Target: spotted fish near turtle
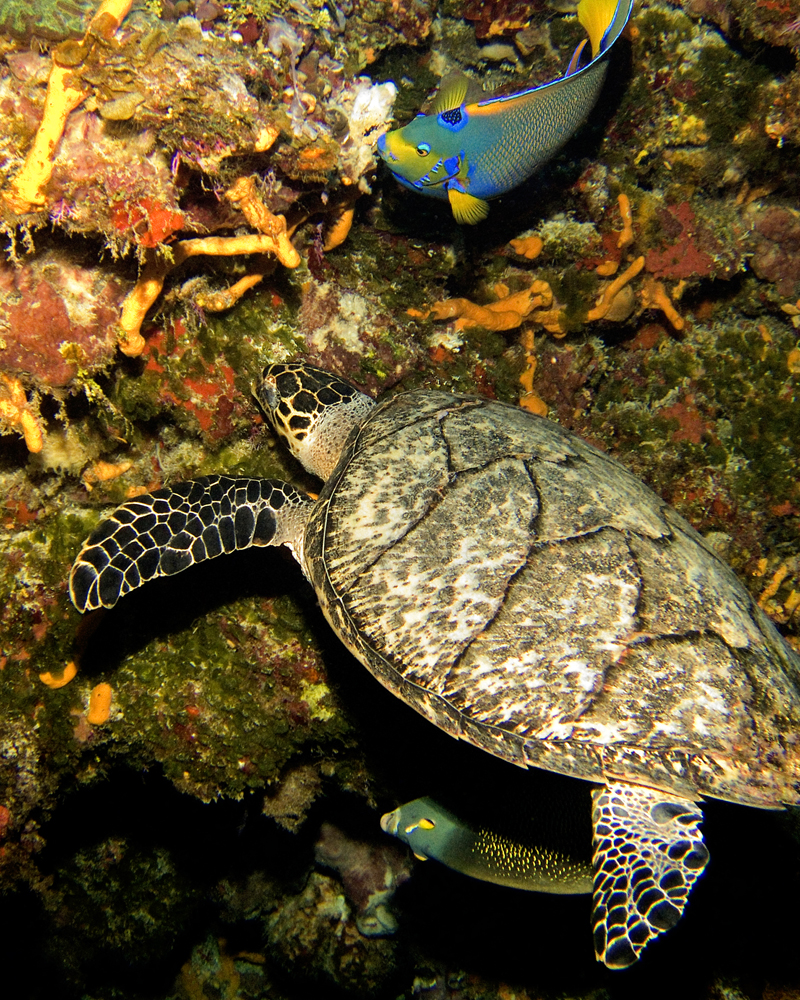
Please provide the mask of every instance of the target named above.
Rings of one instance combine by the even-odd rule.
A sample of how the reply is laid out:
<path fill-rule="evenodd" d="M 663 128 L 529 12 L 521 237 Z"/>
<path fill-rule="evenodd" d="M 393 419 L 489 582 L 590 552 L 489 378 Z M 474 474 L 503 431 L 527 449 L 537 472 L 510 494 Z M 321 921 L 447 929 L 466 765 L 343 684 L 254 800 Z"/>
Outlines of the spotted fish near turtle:
<path fill-rule="evenodd" d="M 653 938 L 675 925 L 709 856 L 700 832 L 702 797 L 720 798 L 751 807 L 775 808 L 800 802 L 800 661 L 724 563 L 686 521 L 620 464 L 549 420 L 486 398 L 423 389 L 376 402 L 337 376 L 300 364 L 273 364 L 266 367 L 256 393 L 277 432 L 308 471 L 325 481 L 317 499 L 283 481 L 211 476 L 161 489 L 122 504 L 86 541 L 72 568 L 69 593 L 80 611 L 113 606 L 124 594 L 156 577 L 175 574 L 203 560 L 251 546 L 286 544 L 298 560 L 340 640 L 386 687 L 442 729 L 514 764 L 551 771 L 593 783 L 592 923 L 596 956 L 612 969 L 631 965 Z"/>

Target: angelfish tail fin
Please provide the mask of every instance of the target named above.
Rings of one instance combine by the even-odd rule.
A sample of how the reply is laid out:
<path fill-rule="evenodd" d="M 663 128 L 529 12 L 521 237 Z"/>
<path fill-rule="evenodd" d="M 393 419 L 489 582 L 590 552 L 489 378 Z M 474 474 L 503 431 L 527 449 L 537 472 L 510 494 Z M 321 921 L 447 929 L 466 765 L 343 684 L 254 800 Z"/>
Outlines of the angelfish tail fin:
<path fill-rule="evenodd" d="M 622 31 L 630 16 L 634 0 L 580 0 L 577 11 L 578 19 L 586 31 L 591 42 L 593 58 L 610 47 Z"/>

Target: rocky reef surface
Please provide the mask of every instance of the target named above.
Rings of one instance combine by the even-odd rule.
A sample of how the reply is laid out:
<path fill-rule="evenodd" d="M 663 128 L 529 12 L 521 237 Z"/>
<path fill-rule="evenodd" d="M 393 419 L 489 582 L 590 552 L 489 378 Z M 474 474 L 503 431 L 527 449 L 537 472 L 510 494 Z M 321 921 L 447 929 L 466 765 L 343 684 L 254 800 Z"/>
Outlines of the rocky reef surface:
<path fill-rule="evenodd" d="M 170 482 L 214 472 L 285 478 L 315 488 L 277 445 L 250 396 L 264 363 L 303 357 L 352 379 L 370 393 L 431 386 L 478 392 L 546 414 L 616 456 L 670 502 L 722 552 L 790 642 L 800 649 L 800 5 L 799 0 L 638 0 L 628 31 L 613 53 L 606 87 L 584 130 L 534 178 L 493 205 L 487 222 L 459 228 L 447 207 L 399 188 L 375 162 L 377 136 L 423 108 L 440 77 L 454 68 L 502 93 L 561 74 L 582 32 L 564 3 L 434 0 L 88 2 L 0 0 L 0 879 L 1 954 L 18 996 L 206 998 L 423 997 L 438 1000 L 650 997 L 675 993 L 675 969 L 698 970 L 679 989 L 703 1000 L 778 1000 L 800 992 L 796 921 L 766 919 L 799 889 L 797 817 L 709 803 L 704 828 L 713 859 L 681 923 L 632 971 L 612 974 L 593 963 L 587 899 L 515 893 L 416 862 L 379 833 L 380 812 L 437 789 L 494 808 L 550 798 L 526 776 L 448 739 L 385 692 L 337 644 L 294 562 L 280 551 L 249 552 L 145 588 L 108 613 L 79 618 L 65 592 L 68 569 L 84 538 L 115 503 Z"/>

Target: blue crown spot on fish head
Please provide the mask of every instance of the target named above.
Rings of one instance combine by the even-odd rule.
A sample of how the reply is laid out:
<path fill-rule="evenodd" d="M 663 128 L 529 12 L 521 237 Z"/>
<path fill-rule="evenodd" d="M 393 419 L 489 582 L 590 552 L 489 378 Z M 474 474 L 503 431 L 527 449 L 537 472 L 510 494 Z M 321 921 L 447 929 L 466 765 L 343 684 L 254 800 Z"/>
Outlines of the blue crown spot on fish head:
<path fill-rule="evenodd" d="M 469 117 L 466 111 L 465 104 L 459 107 L 440 112 L 437 116 L 437 120 L 438 124 L 452 132 L 457 132 L 464 128 L 469 121 Z"/>
<path fill-rule="evenodd" d="M 397 156 L 388 148 L 387 143 L 386 134 L 382 134 L 378 139 L 377 144 L 377 150 L 382 159 L 387 161 L 391 159 L 397 160 Z"/>

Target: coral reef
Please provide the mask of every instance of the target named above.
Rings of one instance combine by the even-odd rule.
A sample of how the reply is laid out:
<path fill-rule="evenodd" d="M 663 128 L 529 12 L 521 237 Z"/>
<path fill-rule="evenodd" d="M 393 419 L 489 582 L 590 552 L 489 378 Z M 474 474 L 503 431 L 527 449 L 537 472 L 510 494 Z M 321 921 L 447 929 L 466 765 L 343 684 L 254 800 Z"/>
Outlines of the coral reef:
<path fill-rule="evenodd" d="M 561 73 L 582 32 L 557 3 L 347 0 L 346 4 L 145 0 L 121 24 L 85 35 L 100 2 L 0 3 L 0 225 L 5 253 L 0 264 L 0 917 L 0 956 L 52 996 L 263 997 L 285 1000 L 316 994 L 497 1000 L 660 994 L 675 967 L 696 967 L 699 1000 L 768 1000 L 797 993 L 796 923 L 760 921 L 751 914 L 778 911 L 797 887 L 797 820 L 709 804 L 706 831 L 717 870 L 699 887 L 681 932 L 624 983 L 595 969 L 588 942 L 586 901 L 505 892 L 420 863 L 380 840 L 376 816 L 401 801 L 460 782 L 474 806 L 509 778 L 493 771 L 483 785 L 469 752 L 402 707 L 338 648 L 292 560 L 258 550 L 143 589 L 111 612 L 80 619 L 68 602 L 65 579 L 75 552 L 109 506 L 163 484 L 212 472 L 291 479 L 317 489 L 277 447 L 249 395 L 264 363 L 305 357 L 352 379 L 370 393 L 430 386 L 484 394 L 546 414 L 616 456 L 682 512 L 743 578 L 765 612 L 800 650 L 800 270 L 798 3 L 794 0 L 641 0 L 610 68 L 607 87 L 585 130 L 539 176 L 498 203 L 490 221 L 469 233 L 376 170 L 372 147 L 392 112 L 404 124 L 451 68 L 505 93 Z M 740 864 L 755 842 L 771 844 L 754 872 Z"/>
<path fill-rule="evenodd" d="M 61 250 L 43 250 L 16 265 L 5 261 L 0 262 L 0 368 L 13 375 L 30 377 L 40 389 L 62 389 L 71 383 L 79 371 L 93 373 L 104 369 L 116 356 L 116 340 L 113 329 L 119 310 L 119 302 L 129 288 L 129 283 L 112 268 L 88 261 L 85 252 L 82 260 Z"/>
<path fill-rule="evenodd" d="M 10 138 L 0 165 L 7 234 L 29 233 L 47 222 L 67 234 L 101 235 L 115 255 L 137 248 L 143 266 L 139 281 L 123 300 L 118 288 L 116 333 L 123 352 L 136 357 L 144 348 L 140 327 L 169 274 L 189 256 L 275 253 L 285 266 L 296 267 L 300 259 L 288 236 L 284 214 L 297 204 L 292 230 L 305 219 L 325 213 L 329 188 L 335 237 L 327 242 L 330 248 L 345 240 L 356 195 L 369 188 L 365 177 L 376 167 L 371 149 L 391 110 L 394 86 L 344 78 L 337 62 L 317 60 L 313 86 L 308 73 L 302 73 L 303 89 L 293 61 L 283 64 L 284 43 L 268 48 L 269 60 L 259 59 L 226 38 L 203 32 L 193 18 L 153 29 L 136 26 L 122 30 L 114 47 L 97 40 L 110 39 L 128 3 L 97 12 L 82 43 L 63 43 L 50 57 L 13 54 L 2 81 Z M 231 307 L 248 286 L 238 275 L 233 291 L 214 298 L 205 286 L 198 288 L 197 310 Z M 20 361 L 44 390 L 64 384 L 64 363 L 55 377 L 26 356 Z M 76 336 L 85 371 L 106 363 L 113 355 L 113 341 L 88 351 Z M 15 306 L 28 310 L 34 302 L 12 271 L 7 278 Z M 251 93 L 280 92 L 288 68 L 292 86 L 289 100 L 265 101 Z M 259 237 L 219 236 L 237 229 L 243 214 Z M 306 44 L 282 21 L 296 57 Z M 50 335 L 62 348 L 72 331 L 53 328 Z M 13 370 L 25 342 L 11 346 L 8 369 Z M 58 245 L 61 257 L 74 258 L 74 241 Z M 6 321 L 15 338 L 23 334 L 13 315 Z M 337 141 L 333 140 L 328 120 L 336 121 Z M 324 195 L 303 204 L 313 192 Z M 102 316 L 104 330 L 115 328 Z M 184 237 L 202 235 L 202 243 Z M 46 92 L 40 86 L 48 72 Z"/>
<path fill-rule="evenodd" d="M 789 297 L 800 295 L 800 212 L 784 206 L 772 206 L 753 213 L 751 217 L 755 233 L 754 250 L 751 265 L 755 273 L 763 280 L 773 282 L 779 295 Z"/>
<path fill-rule="evenodd" d="M 266 919 L 265 930 L 267 948 L 283 970 L 299 981 L 314 984 L 319 988 L 335 986 L 355 995 L 369 996 L 385 985 L 395 971 L 397 945 L 390 937 L 364 937 L 359 930 L 353 915 L 335 880 L 318 872 L 313 872 L 301 892 L 284 900 Z"/>
<path fill-rule="evenodd" d="M 409 878 L 410 868 L 406 852 L 391 843 L 373 844 L 354 840 L 331 823 L 323 823 L 315 849 L 316 860 L 321 864 L 336 871 L 341 879 L 347 898 L 356 910 L 356 923 L 361 934 L 370 937 L 392 934 L 397 930 L 397 921 L 391 910 L 391 900 L 397 888 Z"/>
<path fill-rule="evenodd" d="M 785 0 L 754 2 L 747 0 L 682 0 L 684 8 L 691 14 L 705 18 L 718 24 L 727 35 L 748 35 L 760 41 L 779 46 L 793 46 L 797 44 L 798 23 L 800 19 L 800 8 L 795 0 Z"/>

